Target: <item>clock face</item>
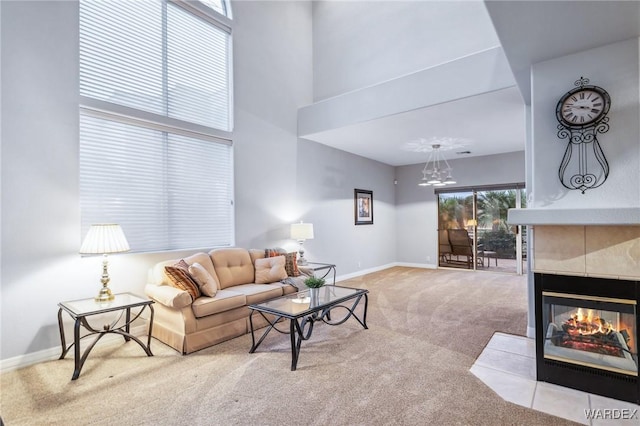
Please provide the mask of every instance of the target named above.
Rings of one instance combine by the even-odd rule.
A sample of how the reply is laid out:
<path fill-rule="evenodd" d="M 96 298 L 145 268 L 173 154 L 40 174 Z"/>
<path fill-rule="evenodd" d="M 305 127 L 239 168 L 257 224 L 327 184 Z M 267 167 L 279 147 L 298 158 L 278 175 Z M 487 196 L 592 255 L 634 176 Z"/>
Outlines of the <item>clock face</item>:
<path fill-rule="evenodd" d="M 610 100 L 606 92 L 592 88 L 583 87 L 575 89 L 567 93 L 560 101 L 558 105 L 558 118 L 571 127 L 585 127 L 592 124 L 604 116 L 608 112 Z"/>

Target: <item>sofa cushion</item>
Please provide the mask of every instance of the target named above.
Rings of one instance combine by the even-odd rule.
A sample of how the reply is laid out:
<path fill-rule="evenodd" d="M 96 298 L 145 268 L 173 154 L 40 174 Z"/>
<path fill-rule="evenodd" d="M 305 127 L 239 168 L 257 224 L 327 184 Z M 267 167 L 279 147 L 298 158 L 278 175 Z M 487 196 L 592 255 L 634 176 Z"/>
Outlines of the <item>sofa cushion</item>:
<path fill-rule="evenodd" d="M 285 279 L 288 275 L 285 269 L 285 257 L 283 256 L 260 259 L 256 259 L 255 264 L 255 282 L 259 284 L 272 283 Z"/>
<path fill-rule="evenodd" d="M 200 263 L 196 262 L 188 267 L 188 271 L 198 285 L 202 294 L 209 297 L 214 297 L 218 289 L 218 285 L 217 281 Z"/>
<path fill-rule="evenodd" d="M 224 289 L 233 286 L 241 284 L 254 283 L 254 267 L 249 254 L 248 250 L 241 248 L 222 248 L 212 250 L 209 254 L 213 262 L 214 268 L 218 278 L 220 289 Z"/>
<path fill-rule="evenodd" d="M 258 259 L 266 258 L 265 254 L 265 250 L 257 249 L 248 249 L 252 261 L 255 266 L 255 261 Z"/>
<path fill-rule="evenodd" d="M 210 315 L 231 310 L 232 309 L 246 305 L 246 297 L 243 293 L 230 290 L 218 290 L 215 297 L 200 297 L 192 303 L 192 307 L 195 317 L 200 318 Z"/>
<path fill-rule="evenodd" d="M 281 283 L 274 283 L 272 284 L 246 284 L 235 286 L 231 289 L 235 292 L 244 294 L 246 297 L 246 304 L 248 305 L 262 302 L 274 298 L 279 297 L 283 295 L 283 289 Z"/>
<path fill-rule="evenodd" d="M 177 266 L 165 266 L 165 270 L 170 280 L 171 285 L 177 288 L 188 292 L 191 296 L 193 301 L 201 295 L 198 285 L 184 268 Z"/>

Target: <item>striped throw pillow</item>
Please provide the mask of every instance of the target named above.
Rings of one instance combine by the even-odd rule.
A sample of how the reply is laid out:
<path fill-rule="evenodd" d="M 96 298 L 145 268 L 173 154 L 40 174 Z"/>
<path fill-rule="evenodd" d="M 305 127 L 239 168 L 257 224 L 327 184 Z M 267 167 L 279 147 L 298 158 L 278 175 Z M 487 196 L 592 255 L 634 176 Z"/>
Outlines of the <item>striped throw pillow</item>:
<path fill-rule="evenodd" d="M 202 295 L 198 285 L 193 279 L 187 270 L 182 267 L 178 266 L 165 266 L 165 271 L 168 277 L 170 282 L 173 286 L 177 288 L 188 292 L 191 296 L 193 301 L 194 300 Z"/>
<path fill-rule="evenodd" d="M 285 269 L 289 277 L 296 277 L 301 275 L 299 270 L 297 266 L 297 252 L 290 253 L 286 253 L 285 256 L 286 261 L 285 262 Z"/>

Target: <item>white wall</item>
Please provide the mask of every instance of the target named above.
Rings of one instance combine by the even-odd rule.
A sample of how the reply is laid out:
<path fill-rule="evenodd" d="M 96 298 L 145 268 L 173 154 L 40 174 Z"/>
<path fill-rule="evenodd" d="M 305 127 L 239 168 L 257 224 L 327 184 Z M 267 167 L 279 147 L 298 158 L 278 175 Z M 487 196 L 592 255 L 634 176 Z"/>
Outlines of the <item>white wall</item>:
<path fill-rule="evenodd" d="M 53 346 L 57 343 L 55 336 L 56 302 L 78 295 L 89 296 L 83 290 L 83 274 L 77 252 L 80 242 L 78 190 L 78 139 L 77 6 L 72 2 L 2 2 L 2 73 L 2 253 L 2 319 L 1 324 L 2 358 Z"/>
<path fill-rule="evenodd" d="M 298 177 L 297 197 L 301 204 L 304 220 L 314 224 L 315 239 L 305 242 L 305 257 L 321 262 L 336 263 L 339 275 L 348 274 L 389 264 L 396 261 L 395 241 L 396 237 L 396 221 L 394 191 L 394 167 L 369 160 L 359 156 L 339 151 L 318 143 L 301 139 L 298 146 Z M 355 225 L 354 196 L 354 189 L 373 190 L 373 225 Z"/>
<path fill-rule="evenodd" d="M 301 220 L 314 223 L 315 239 L 305 242 L 305 256 L 311 260 L 336 263 L 340 275 L 391 263 L 395 260 L 394 244 L 378 244 L 395 240 L 395 226 L 392 167 L 312 142 L 297 138 L 297 108 L 312 102 L 312 11 L 310 2 L 286 2 L 242 1 L 234 3 L 234 28 L 236 126 L 234 134 L 235 159 L 236 243 L 242 247 L 282 246 L 293 252 L 299 246 L 289 238 L 289 224 Z M 355 226 L 353 222 L 353 188 L 374 190 L 374 226 Z"/>
<path fill-rule="evenodd" d="M 437 265 L 438 240 L 437 235 L 438 222 L 437 199 L 433 187 L 421 187 L 417 185 L 422 176 L 423 163 L 395 168 L 397 181 L 396 194 L 397 261 L 402 263 L 432 265 Z M 451 186 L 451 188 L 479 185 L 488 185 L 525 182 L 525 162 L 524 151 L 491 156 L 474 157 L 449 161 L 457 184 Z"/>
<path fill-rule="evenodd" d="M 532 68 L 532 131 L 533 143 L 531 156 L 533 175 L 531 187 L 534 207 L 565 208 L 607 208 L 640 206 L 640 189 L 637 182 L 640 171 L 640 124 L 640 100 L 638 38 L 624 41 L 535 64 Z M 610 129 L 607 133 L 597 135 L 610 167 L 609 178 L 601 187 L 587 191 L 582 195 L 580 191 L 565 189 L 558 179 L 558 169 L 568 141 L 556 137 L 558 123 L 555 116 L 556 105 L 562 95 L 575 87 L 574 82 L 582 76 L 589 78 L 591 84 L 604 88 L 611 96 L 611 108 L 608 114 Z"/>
<path fill-rule="evenodd" d="M 314 54 L 314 97 L 316 101 L 394 78 L 500 45 L 483 2 L 479 1 L 378 1 L 374 2 L 360 1 L 314 1 L 313 14 Z M 446 39 L 446 46 L 439 42 Z"/>
<path fill-rule="evenodd" d="M 312 101 L 311 6 L 308 2 L 283 2 L 241 1 L 233 3 L 235 27 L 233 36 L 234 40 L 235 126 L 234 137 L 236 222 L 236 245 L 242 247 L 267 247 L 275 244 L 293 250 L 297 245 L 289 239 L 289 224 L 301 219 L 302 209 L 296 199 L 297 149 L 297 107 Z"/>

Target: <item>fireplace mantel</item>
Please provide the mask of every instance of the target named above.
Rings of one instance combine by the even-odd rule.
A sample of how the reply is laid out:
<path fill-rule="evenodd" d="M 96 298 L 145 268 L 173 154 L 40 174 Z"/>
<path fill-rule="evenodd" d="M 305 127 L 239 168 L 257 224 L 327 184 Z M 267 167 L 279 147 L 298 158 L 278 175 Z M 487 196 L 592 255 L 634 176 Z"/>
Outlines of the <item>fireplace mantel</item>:
<path fill-rule="evenodd" d="M 509 209 L 507 222 L 511 225 L 588 225 L 595 226 L 606 225 L 611 226 L 622 225 L 640 225 L 640 208 L 610 208 L 588 209 L 565 209 L 543 208 L 525 208 L 523 209 Z"/>

